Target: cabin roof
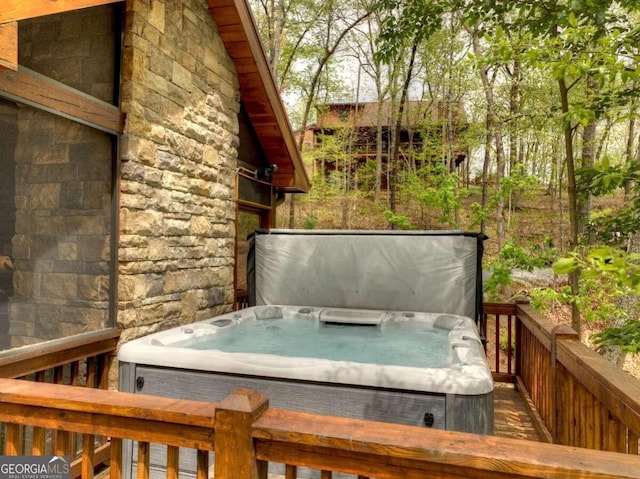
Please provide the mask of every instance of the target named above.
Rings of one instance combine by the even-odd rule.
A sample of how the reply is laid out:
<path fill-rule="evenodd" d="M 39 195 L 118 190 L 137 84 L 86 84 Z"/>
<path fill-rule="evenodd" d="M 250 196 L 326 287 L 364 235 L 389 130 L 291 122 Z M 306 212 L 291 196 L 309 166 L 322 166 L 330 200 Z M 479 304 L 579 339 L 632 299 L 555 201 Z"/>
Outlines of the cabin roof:
<path fill-rule="evenodd" d="M 395 124 L 395 112 L 397 105 L 388 102 L 361 102 L 329 103 L 318 107 L 317 123 L 316 128 L 337 126 L 340 122 L 355 121 L 357 126 L 363 128 L 376 127 L 380 115 L 381 126 L 389 126 Z M 443 101 L 433 101 L 408 101 L 404 110 L 402 125 L 414 127 L 423 124 L 432 125 L 449 121 L 455 124 L 465 124 L 467 120 L 463 105 L 459 103 L 453 105 L 449 110 Z M 380 108 L 380 112 L 378 116 L 378 108 Z"/>
<path fill-rule="evenodd" d="M 251 13 L 245 0 L 207 0 L 210 11 L 218 26 L 219 33 L 237 70 L 239 81 L 241 98 L 266 156 L 272 164 L 276 164 L 278 168 L 273 179 L 274 186 L 284 192 L 305 192 L 309 190 L 310 183 L 292 132 L 274 77 L 270 68 Z"/>

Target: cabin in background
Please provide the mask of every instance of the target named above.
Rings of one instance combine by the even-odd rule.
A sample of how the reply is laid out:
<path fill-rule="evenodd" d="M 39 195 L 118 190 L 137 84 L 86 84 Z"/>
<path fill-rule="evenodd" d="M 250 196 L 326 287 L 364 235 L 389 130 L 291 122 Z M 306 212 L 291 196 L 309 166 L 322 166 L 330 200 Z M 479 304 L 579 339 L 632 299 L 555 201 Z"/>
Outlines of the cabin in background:
<path fill-rule="evenodd" d="M 383 172 L 382 189 L 387 187 L 386 177 L 392 152 L 396 124 L 397 106 L 389 102 L 363 102 L 359 103 L 330 103 L 318 107 L 316 123 L 296 135 L 304 134 L 303 151 L 314 153 L 314 169 L 329 180 L 337 173 L 351 179 L 355 187 L 365 182 L 366 169 L 380 158 Z M 440 166 L 451 172 L 458 171 L 462 175 L 467 164 L 468 151 L 462 143 L 460 136 L 469 127 L 462 104 L 456 104 L 449 108 L 443 102 L 435 101 L 431 102 L 409 101 L 405 107 L 399 135 L 400 170 L 416 171 L 425 166 L 433 168 Z"/>

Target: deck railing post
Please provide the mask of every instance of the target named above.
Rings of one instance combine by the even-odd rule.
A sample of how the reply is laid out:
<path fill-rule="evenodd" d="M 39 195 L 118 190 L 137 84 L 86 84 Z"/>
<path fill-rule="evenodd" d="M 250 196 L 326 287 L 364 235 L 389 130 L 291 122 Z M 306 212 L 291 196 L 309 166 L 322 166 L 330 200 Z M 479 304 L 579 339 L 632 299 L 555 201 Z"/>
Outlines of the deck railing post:
<path fill-rule="evenodd" d="M 522 341 L 522 330 L 523 326 L 520 317 L 520 305 L 529 305 L 529 300 L 520 298 L 516 300 L 515 329 L 515 364 L 513 373 L 514 375 L 514 379 L 521 374 L 523 370 L 522 363 L 523 358 Z"/>
<path fill-rule="evenodd" d="M 557 350 L 558 340 L 565 339 L 579 339 L 578 333 L 570 327 L 565 325 L 559 325 L 552 329 L 550 358 L 551 394 L 551 420 L 548 426 L 551 430 L 553 443 L 558 443 L 558 438 L 560 413 L 559 409 L 562 405 L 560 397 L 561 391 L 561 386 L 558 382 L 558 373 Z"/>
<path fill-rule="evenodd" d="M 238 389 L 228 396 L 216 406 L 215 419 L 215 448 L 214 470 L 216 479 L 267 479 L 266 467 L 259 465 L 256 458 L 252 434 L 253 423 L 268 409 L 268 398 L 262 394 L 248 389 Z"/>

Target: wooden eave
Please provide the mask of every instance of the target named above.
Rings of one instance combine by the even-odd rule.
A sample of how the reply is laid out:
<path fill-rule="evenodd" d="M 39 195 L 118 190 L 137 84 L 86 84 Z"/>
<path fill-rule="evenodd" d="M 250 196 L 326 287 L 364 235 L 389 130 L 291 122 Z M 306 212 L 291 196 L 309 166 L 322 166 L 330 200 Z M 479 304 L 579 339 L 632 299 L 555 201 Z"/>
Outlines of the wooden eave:
<path fill-rule="evenodd" d="M 287 192 L 307 192 L 311 186 L 299 152 L 277 87 L 273 75 L 269 66 L 251 13 L 245 0 L 207 0 L 209 7 L 227 51 L 234 63 L 238 74 L 241 98 L 263 150 L 269 162 L 279 167 L 272 181 L 277 190 Z"/>

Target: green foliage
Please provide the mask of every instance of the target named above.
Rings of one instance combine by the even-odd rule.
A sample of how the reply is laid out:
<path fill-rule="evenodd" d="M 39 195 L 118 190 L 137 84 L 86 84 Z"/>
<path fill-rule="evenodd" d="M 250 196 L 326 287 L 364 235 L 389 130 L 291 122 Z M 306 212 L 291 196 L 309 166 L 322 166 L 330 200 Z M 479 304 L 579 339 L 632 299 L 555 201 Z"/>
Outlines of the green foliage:
<path fill-rule="evenodd" d="M 626 183 L 633 183 L 637 186 L 640 181 L 640 162 L 633 161 L 626 165 L 612 165 L 610 158 L 605 157 L 597 165 L 592 168 L 583 168 L 577 171 L 577 185 L 580 191 L 588 191 L 597 196 L 605 195 L 613 192 L 617 189 L 624 187 Z"/>
<path fill-rule="evenodd" d="M 515 335 L 512 335 L 511 340 L 511 345 L 509 345 L 509 336 L 506 330 L 500 333 L 499 340 L 499 346 L 502 351 L 508 352 L 510 346 L 512 354 L 515 354 Z"/>
<path fill-rule="evenodd" d="M 530 304 L 536 311 L 543 312 L 551 310 L 554 304 L 560 303 L 565 304 L 570 304 L 571 298 L 572 297 L 570 288 L 566 286 L 558 289 L 555 289 L 550 287 L 542 288 L 534 288 L 529 294 Z"/>
<path fill-rule="evenodd" d="M 614 316 L 619 317 L 623 314 L 616 305 L 616 300 L 622 293 L 616 284 L 604 278 L 594 278 L 580 282 L 579 294 L 573 296 L 570 286 L 566 285 L 558 289 L 548 288 L 536 288 L 530 292 L 530 300 L 532 307 L 542 312 L 551 310 L 554 304 L 576 304 L 582 313 L 585 320 L 589 322 L 599 322 L 608 323 Z"/>
<path fill-rule="evenodd" d="M 583 260 L 577 252 L 557 259 L 553 266 L 555 272 L 559 274 L 580 270 L 582 279 L 580 283 L 580 290 L 578 295 L 572 295 L 570 291 L 565 291 L 563 297 L 557 299 L 568 304 L 576 303 L 583 313 L 586 320 L 601 320 L 607 325 L 613 317 L 625 317 L 624 311 L 620 310 L 615 300 L 623 295 L 640 294 L 640 254 L 627 254 L 623 251 L 615 249 L 609 246 L 603 246 L 592 249 Z M 606 327 L 602 332 L 595 335 L 594 339 L 596 344 L 600 346 L 619 346 L 624 351 L 637 353 L 640 345 L 640 322 L 635 318 L 628 318 L 623 327 Z"/>
<path fill-rule="evenodd" d="M 483 281 L 483 290 L 488 301 L 498 301 L 502 299 L 499 293 L 499 288 L 511 285 L 513 281 L 511 280 L 512 269 L 509 267 L 502 261 L 498 259 L 490 262 L 487 266 L 487 270 L 490 272 L 490 276 Z"/>
<path fill-rule="evenodd" d="M 384 210 L 383 215 L 389 224 L 404 230 L 412 229 L 412 225 L 407 217 L 402 215 L 398 215 L 389 210 Z"/>
<path fill-rule="evenodd" d="M 640 322 L 636 319 L 627 319 L 623 325 L 619 327 L 611 327 L 593 335 L 592 338 L 597 347 L 614 346 L 620 347 L 621 351 L 636 354 L 640 353 Z"/>
<path fill-rule="evenodd" d="M 407 42 L 418 45 L 441 27 L 444 11 L 445 1 L 429 0 L 374 0 L 374 9 L 382 15 L 380 30 L 377 40 L 378 49 L 374 55 L 377 61 L 386 62 L 391 62 L 396 60 Z"/>
<path fill-rule="evenodd" d="M 489 300 L 493 301 L 500 300 L 499 291 L 501 287 L 510 286 L 513 282 L 511 276 L 514 269 L 531 271 L 537 268 L 544 268 L 549 266 L 556 253 L 550 238 L 546 238 L 542 246 L 535 245 L 528 249 L 518 245 L 510 241 L 504 244 L 499 253 L 498 259 L 490 262 L 487 268 L 491 275 L 484 282 L 483 286 L 485 294 L 487 294 Z"/>
<path fill-rule="evenodd" d="M 580 193 L 585 195 L 588 191 L 594 195 L 607 195 L 623 187 L 628 184 L 632 186 L 633 195 L 629 200 L 627 207 L 617 212 L 610 211 L 606 214 L 595 215 L 586 226 L 585 230 L 602 243 L 610 246 L 622 248 L 628 236 L 640 230 L 640 195 L 638 190 L 640 183 L 640 164 L 637 160 L 624 165 L 612 165 L 609 158 L 605 158 L 593 168 L 582 168 L 577 173 L 577 186 Z"/>
<path fill-rule="evenodd" d="M 368 160 L 365 164 L 358 169 L 358 176 L 360 185 L 364 190 L 369 191 L 373 191 L 375 187 L 376 179 L 376 160 Z"/>
<path fill-rule="evenodd" d="M 621 249 L 629 235 L 636 234 L 640 227 L 640 192 L 637 187 L 640 176 L 640 166 L 636 160 L 625 166 L 614 165 L 606 158 L 593 168 L 583 168 L 577 172 L 577 185 L 580 193 L 585 194 L 589 192 L 595 195 L 606 195 L 628 184 L 633 185 L 631 205 L 616 214 L 595 216 L 586 227 L 586 231 L 600 241 L 603 245 L 591 249 L 584 258 L 576 252 L 557 259 L 553 266 L 556 273 L 567 273 L 579 271 L 581 275 L 580 294 L 574 297 L 570 295 L 564 299 L 567 303 L 576 302 L 581 307 L 586 319 L 599 319 L 608 324 L 613 317 L 620 318 L 626 314 L 612 301 L 623 295 L 640 295 L 640 254 L 634 253 L 628 254 Z M 627 352 L 638 353 L 640 345 L 640 322 L 635 318 L 629 318 L 622 327 L 607 327 L 600 333 L 594 336 L 595 343 L 599 346 L 617 346 Z M 605 284 L 609 286 L 609 298 L 602 298 Z M 595 282 L 601 288 L 584 291 Z M 592 304 L 579 304 L 588 301 Z"/>
<path fill-rule="evenodd" d="M 476 227 L 483 221 L 487 221 L 492 211 L 494 211 L 500 201 L 506 202 L 513 193 L 518 192 L 525 192 L 535 187 L 539 186 L 539 179 L 532 175 L 521 175 L 513 172 L 510 176 L 503 178 L 495 194 L 490 196 L 487 206 L 484 209 L 478 202 L 471 205 L 472 220 L 471 227 Z"/>
<path fill-rule="evenodd" d="M 461 206 L 461 199 L 464 192 L 459 186 L 459 176 L 454 173 L 448 173 L 446 167 L 438 165 L 434 167 L 424 166 L 416 172 L 405 171 L 403 177 L 400 188 L 409 198 L 417 202 L 422 208 L 436 209 L 440 212 L 437 219 L 439 223 L 455 226 L 455 213 Z"/>
<path fill-rule="evenodd" d="M 556 274 L 567 274 L 579 270 L 583 278 L 598 278 L 606 276 L 612 279 L 620 288 L 627 289 L 631 293 L 640 294 L 640 254 L 634 253 L 628 254 L 623 251 L 607 246 L 601 246 L 591 250 L 583 260 L 579 254 L 574 252 L 564 257 L 558 258 L 553 264 L 553 269 Z"/>
<path fill-rule="evenodd" d="M 488 221 L 490 212 L 488 208 L 483 208 L 481 204 L 477 202 L 473 202 L 470 206 L 471 216 L 472 220 L 471 224 L 471 228 L 475 228 L 482 223 Z"/>
<path fill-rule="evenodd" d="M 307 229 L 309 230 L 316 229 L 318 223 L 318 219 L 316 214 L 312 212 L 307 215 L 307 216 L 304 220 L 302 225 L 303 229 Z"/>
<path fill-rule="evenodd" d="M 441 215 L 438 220 L 443 223 L 455 226 L 455 211 L 459 209 L 461 205 L 461 198 L 458 186 L 459 179 L 456 174 L 444 174 L 439 176 L 435 186 L 427 188 L 418 197 L 421 203 L 435 206 L 440 209 Z"/>

